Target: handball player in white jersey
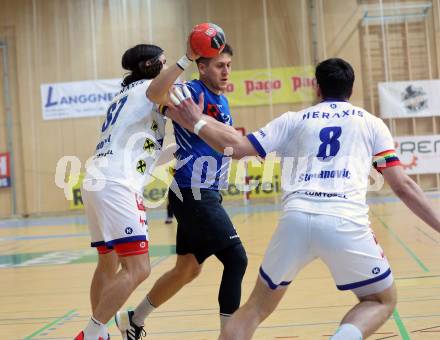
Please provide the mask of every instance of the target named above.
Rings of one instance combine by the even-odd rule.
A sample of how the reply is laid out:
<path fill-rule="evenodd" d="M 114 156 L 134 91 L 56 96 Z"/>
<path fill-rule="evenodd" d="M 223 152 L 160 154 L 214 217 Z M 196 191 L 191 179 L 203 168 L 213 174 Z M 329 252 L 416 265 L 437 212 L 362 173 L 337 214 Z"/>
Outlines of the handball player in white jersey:
<path fill-rule="evenodd" d="M 82 187 L 82 197 L 86 209 L 91 237 L 91 246 L 98 250 L 98 264 L 92 280 L 90 293 L 92 309 L 92 316 L 86 328 L 78 334 L 75 340 L 108 340 L 109 336 L 105 325 L 122 306 L 137 286 L 147 278 L 150 272 L 150 265 L 148 251 L 148 229 L 142 191 L 156 162 L 162 146 L 165 122 L 164 117 L 147 97 L 146 92 L 151 80 L 160 73 L 165 63 L 165 57 L 161 48 L 157 46 L 141 44 L 127 50 L 122 57 L 122 67 L 130 72 L 123 80 L 121 90 L 113 99 L 109 106 L 101 128 L 101 135 L 91 162 L 87 164 L 87 172 Z M 121 269 L 117 270 L 120 262 Z"/>
<path fill-rule="evenodd" d="M 370 227 L 366 197 L 369 173 L 372 165 L 381 173 L 394 191 L 412 211 L 435 230 L 440 231 L 440 217 L 431 207 L 421 189 L 405 174 L 395 153 L 392 136 L 383 121 L 364 110 L 349 103 L 354 81 L 354 72 L 350 64 L 341 59 L 334 58 L 323 61 L 316 68 L 318 95 L 323 101 L 300 112 L 288 112 L 275 119 L 261 129 L 245 137 L 239 135 L 232 129 L 220 124 L 200 113 L 200 108 L 182 91 L 176 96 L 179 100 L 174 108 L 169 108 L 167 115 L 190 131 L 196 130 L 199 136 L 218 151 L 231 147 L 235 158 L 252 155 L 262 156 L 275 151 L 282 161 L 283 212 L 263 259 L 256 285 L 248 301 L 235 313 L 220 335 L 220 339 L 250 339 L 260 323 L 271 314 L 300 270 L 316 258 L 321 258 L 331 272 L 338 289 L 352 291 L 360 301 L 344 317 L 332 340 L 357 340 L 367 338 L 389 318 L 396 304 L 396 291 L 390 266 Z"/>

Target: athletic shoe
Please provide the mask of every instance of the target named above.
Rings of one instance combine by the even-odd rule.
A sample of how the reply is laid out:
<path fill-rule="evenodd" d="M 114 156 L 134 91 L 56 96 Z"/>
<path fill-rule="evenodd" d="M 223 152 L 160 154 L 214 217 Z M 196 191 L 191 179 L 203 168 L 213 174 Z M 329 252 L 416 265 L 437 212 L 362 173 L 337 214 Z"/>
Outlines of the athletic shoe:
<path fill-rule="evenodd" d="M 118 311 L 115 316 L 115 320 L 116 324 L 119 329 L 124 340 L 138 340 L 147 335 L 143 327 L 144 326 L 139 326 L 135 324 L 132 320 L 135 311 Z"/>
<path fill-rule="evenodd" d="M 84 340 L 84 332 L 82 331 L 73 339 L 76 340 Z M 98 340 L 105 340 L 101 337 L 100 336 Z M 110 340 L 110 336 L 109 334 L 107 340 Z"/>

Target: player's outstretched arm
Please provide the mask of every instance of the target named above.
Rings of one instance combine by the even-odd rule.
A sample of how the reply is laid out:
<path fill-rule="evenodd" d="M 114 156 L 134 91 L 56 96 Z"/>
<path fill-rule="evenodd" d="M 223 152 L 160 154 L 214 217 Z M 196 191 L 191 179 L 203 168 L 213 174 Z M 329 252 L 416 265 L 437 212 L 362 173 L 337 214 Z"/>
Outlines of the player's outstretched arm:
<path fill-rule="evenodd" d="M 404 172 L 402 167 L 398 166 L 382 169 L 382 172 L 384 178 L 398 197 L 420 218 L 426 223 L 434 229 L 440 232 L 440 215 L 433 209 L 426 196 L 418 185 Z"/>
<path fill-rule="evenodd" d="M 176 63 L 165 69 L 161 71 L 159 75 L 152 81 L 148 88 L 146 92 L 147 97 L 153 102 L 158 104 L 167 105 L 169 104 L 169 91 L 178 78 L 183 72 L 191 63 L 199 57 L 195 52 L 193 52 L 188 42 L 186 54 L 181 58 Z"/>
<path fill-rule="evenodd" d="M 183 92 L 178 88 L 172 93 L 171 98 L 174 105 L 169 105 L 166 115 L 183 127 L 196 134 L 217 151 L 221 153 L 225 153 L 229 156 L 239 159 L 245 156 L 249 156 L 258 155 L 257 151 L 249 141 L 247 137 L 243 136 L 231 126 L 220 122 L 213 118 L 202 114 L 203 104 L 203 92 L 200 97 L 198 105 L 193 101 L 190 94 L 184 92 L 189 91 L 184 85 Z"/>

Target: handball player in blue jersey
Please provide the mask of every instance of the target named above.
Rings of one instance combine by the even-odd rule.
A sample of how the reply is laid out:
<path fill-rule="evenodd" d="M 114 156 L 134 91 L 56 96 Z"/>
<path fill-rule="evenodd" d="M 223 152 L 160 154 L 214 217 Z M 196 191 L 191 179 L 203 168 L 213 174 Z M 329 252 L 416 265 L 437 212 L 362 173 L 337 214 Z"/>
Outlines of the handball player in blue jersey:
<path fill-rule="evenodd" d="M 134 311 L 116 313 L 116 320 L 121 319 L 129 320 L 129 329 L 120 329 L 125 340 L 138 339 L 139 329 L 143 327 L 145 318 L 156 308 L 176 294 L 181 288 L 199 275 L 204 261 L 213 254 L 223 264 L 224 268 L 219 290 L 218 299 L 220 310 L 220 324 L 222 329 L 229 318 L 239 307 L 241 296 L 241 284 L 247 265 L 247 258 L 245 250 L 237 233 L 229 217 L 221 204 L 222 198 L 219 190 L 227 188 L 227 182 L 230 158 L 214 150 L 194 133 L 174 124 L 176 142 L 179 147 L 175 154 L 177 159 L 175 175 L 175 182 L 178 188 L 172 186 L 169 192 L 169 201 L 178 223 L 176 242 L 177 259 L 175 267 L 158 279 L 152 289 Z M 172 102 L 169 91 L 174 85 L 180 74 L 196 60 L 200 78 L 186 82 L 194 101 L 204 100 L 203 112 L 223 124 L 232 125 L 232 120 L 227 99 L 224 95 L 231 71 L 232 48 L 227 43 L 221 54 L 212 58 L 198 57 L 188 44 L 187 53 L 178 62 L 167 69 L 150 86 L 147 95 L 152 101 L 166 106 Z"/>

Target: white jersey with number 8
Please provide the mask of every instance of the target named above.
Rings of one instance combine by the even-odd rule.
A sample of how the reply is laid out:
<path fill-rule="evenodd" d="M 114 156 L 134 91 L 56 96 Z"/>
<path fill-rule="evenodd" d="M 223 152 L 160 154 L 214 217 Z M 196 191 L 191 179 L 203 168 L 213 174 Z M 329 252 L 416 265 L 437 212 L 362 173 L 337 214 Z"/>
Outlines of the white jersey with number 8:
<path fill-rule="evenodd" d="M 390 133 L 383 121 L 360 108 L 343 101 L 325 101 L 299 112 L 287 112 L 247 137 L 262 157 L 275 150 L 282 160 L 282 181 L 284 210 L 295 210 L 319 214 L 324 214 L 343 217 L 363 225 L 368 224 L 368 207 L 366 203 L 366 194 L 374 155 L 394 150 L 394 144 Z"/>

